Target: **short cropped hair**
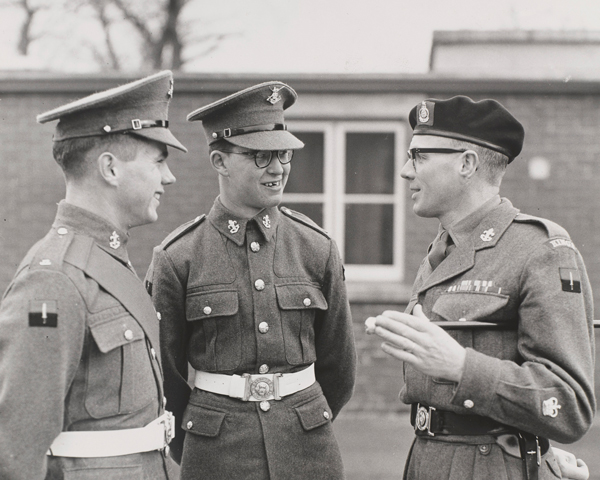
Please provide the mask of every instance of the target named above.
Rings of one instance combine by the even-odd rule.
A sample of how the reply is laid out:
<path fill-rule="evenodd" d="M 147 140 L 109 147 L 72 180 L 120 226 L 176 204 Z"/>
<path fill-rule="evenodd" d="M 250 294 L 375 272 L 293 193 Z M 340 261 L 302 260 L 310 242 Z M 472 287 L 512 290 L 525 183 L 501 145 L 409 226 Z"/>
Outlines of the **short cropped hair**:
<path fill-rule="evenodd" d="M 506 171 L 508 163 L 508 157 L 502 153 L 465 141 L 455 139 L 451 139 L 452 148 L 463 149 L 467 149 L 475 151 L 478 155 L 480 160 L 480 165 L 479 170 L 484 179 L 490 184 L 494 186 L 500 186 L 503 177 Z"/>
<path fill-rule="evenodd" d="M 220 139 L 209 145 L 209 154 L 213 152 L 214 151 L 227 150 L 233 146 L 235 146 L 233 144 L 224 139 Z"/>
<path fill-rule="evenodd" d="M 131 160 L 135 157 L 136 147 L 135 137 L 118 133 L 101 136 L 74 138 L 53 142 L 53 155 L 55 160 L 62 169 L 66 177 L 77 179 L 83 177 L 87 172 L 91 162 L 99 155 L 103 152 L 108 151 L 126 161 Z"/>

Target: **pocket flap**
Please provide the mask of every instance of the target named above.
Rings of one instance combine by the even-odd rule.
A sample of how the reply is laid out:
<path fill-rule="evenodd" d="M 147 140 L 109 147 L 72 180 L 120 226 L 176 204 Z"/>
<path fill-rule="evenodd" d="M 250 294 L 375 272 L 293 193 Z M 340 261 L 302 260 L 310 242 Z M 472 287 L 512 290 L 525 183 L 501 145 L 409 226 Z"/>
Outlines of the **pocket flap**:
<path fill-rule="evenodd" d="M 505 306 L 509 300 L 509 296 L 500 294 L 490 293 L 476 293 L 462 292 L 460 293 L 446 293 L 441 295 L 435 303 L 433 307 L 432 312 L 442 317 L 448 321 L 457 321 L 463 318 L 468 321 L 484 321 L 488 317 Z"/>
<path fill-rule="evenodd" d="M 187 320 L 192 321 L 221 316 L 230 316 L 238 313 L 238 295 L 236 290 L 218 290 L 216 291 L 206 291 L 197 293 L 189 294 L 186 299 L 186 304 Z"/>
<path fill-rule="evenodd" d="M 332 413 L 324 396 L 319 396 L 301 405 L 294 407 L 304 430 L 308 431 L 318 427 L 327 423 L 333 418 Z"/>
<path fill-rule="evenodd" d="M 203 436 L 212 437 L 218 436 L 220 431 L 221 426 L 227 414 L 224 412 L 207 408 L 206 407 L 189 404 L 184 413 L 181 427 L 184 431 Z"/>
<path fill-rule="evenodd" d="M 282 310 L 312 309 L 327 310 L 328 307 L 327 302 L 321 290 L 312 284 L 297 284 L 275 285 L 279 305 Z"/>
<path fill-rule="evenodd" d="M 102 353 L 106 353 L 118 347 L 143 339 L 145 335 L 143 329 L 132 316 L 125 312 L 117 317 L 101 323 L 97 323 L 90 325 L 90 331 L 99 349 Z"/>

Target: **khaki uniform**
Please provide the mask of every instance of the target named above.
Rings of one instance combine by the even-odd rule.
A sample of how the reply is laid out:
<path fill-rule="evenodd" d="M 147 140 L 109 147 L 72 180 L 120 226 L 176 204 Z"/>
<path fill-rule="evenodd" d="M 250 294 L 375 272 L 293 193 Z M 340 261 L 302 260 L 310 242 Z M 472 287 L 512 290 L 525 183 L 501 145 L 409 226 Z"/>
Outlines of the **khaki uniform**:
<path fill-rule="evenodd" d="M 405 364 L 404 372 L 405 385 L 400 394 L 401 401 L 411 404 L 418 402 L 441 410 L 485 417 L 516 429 L 563 443 L 575 442 L 590 428 L 595 410 L 594 385 L 594 348 L 592 295 L 583 260 L 564 229 L 550 221 L 522 214 L 504 198 L 501 203 L 490 210 L 472 231 L 433 272 L 426 257 L 419 270 L 407 312 L 420 303 L 427 318 L 437 322 L 462 320 L 505 323 L 508 328 L 503 330 L 481 329 L 448 331 L 466 350 L 466 361 L 462 379 L 458 384 L 427 376 Z M 440 435 L 417 437 L 406 465 L 405 479 L 507 479 L 524 478 L 523 461 L 504 452 L 491 435 L 472 436 Z M 552 453 L 543 456 L 538 479 L 561 478 Z"/>
<path fill-rule="evenodd" d="M 0 310 L 0 377 L 2 387 L 0 397 L 0 478 L 5 480 L 78 479 L 168 479 L 171 460 L 158 451 L 106 458 L 75 458 L 46 456 L 53 441 L 62 431 L 88 431 L 130 429 L 144 427 L 164 412 L 161 370 L 158 353 L 158 321 L 150 299 L 129 263 L 126 248 L 127 236 L 99 217 L 62 201 L 59 205 L 57 216 L 50 232 L 28 252 L 4 296 Z"/>
<path fill-rule="evenodd" d="M 183 455 L 181 479 L 341 479 L 343 475 L 340 453 L 330 423 L 351 396 L 355 378 L 356 358 L 350 313 L 343 278 L 343 267 L 334 242 L 318 227 L 302 215 L 284 208 L 268 208 L 252 219 L 238 218 L 222 206 L 218 198 L 209 215 L 183 226 L 155 249 L 152 266 L 147 276 L 147 286 L 151 288 L 155 307 L 161 314 L 161 346 L 165 371 L 165 392 L 179 429 L 171 446 L 177 460 Z M 272 402 L 247 402 L 197 389 L 191 391 L 188 385 L 188 361 L 195 370 L 232 375 L 298 372 L 314 362 L 317 384 Z"/>

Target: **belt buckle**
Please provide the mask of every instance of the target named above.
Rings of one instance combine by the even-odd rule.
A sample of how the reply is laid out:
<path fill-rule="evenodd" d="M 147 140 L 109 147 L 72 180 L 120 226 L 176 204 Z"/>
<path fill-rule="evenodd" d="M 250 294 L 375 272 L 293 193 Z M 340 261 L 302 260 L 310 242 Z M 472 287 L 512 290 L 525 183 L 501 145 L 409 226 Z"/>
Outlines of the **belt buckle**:
<path fill-rule="evenodd" d="M 429 436 L 436 436 L 431 430 L 431 413 L 437 409 L 433 407 L 426 407 L 418 403 L 417 406 L 417 410 L 415 418 L 415 431 L 426 431 Z"/>
<path fill-rule="evenodd" d="M 279 394 L 279 379 L 282 374 L 280 373 L 271 375 L 272 380 L 265 376 L 254 376 L 255 378 L 250 374 L 247 373 L 242 376 L 245 380 L 245 385 L 243 401 L 249 401 L 251 397 L 257 401 L 272 400 L 280 400 L 281 398 Z"/>
<path fill-rule="evenodd" d="M 159 422 L 163 425 L 165 438 L 165 448 L 171 442 L 175 435 L 175 418 L 172 412 L 166 410 L 163 416 L 165 417 Z"/>

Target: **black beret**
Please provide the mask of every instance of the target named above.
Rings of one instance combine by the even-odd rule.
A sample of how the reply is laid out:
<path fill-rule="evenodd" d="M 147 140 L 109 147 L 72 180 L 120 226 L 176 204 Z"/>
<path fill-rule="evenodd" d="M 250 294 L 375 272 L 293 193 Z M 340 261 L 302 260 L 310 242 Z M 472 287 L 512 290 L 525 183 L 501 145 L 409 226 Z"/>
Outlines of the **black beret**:
<path fill-rule="evenodd" d="M 201 120 L 209 145 L 223 138 L 235 145 L 251 149 L 260 150 L 301 149 L 305 144 L 287 130 L 287 126 L 284 122 L 284 111 L 295 103 L 298 94 L 289 86 L 279 81 L 269 81 L 242 90 L 203 107 L 199 108 L 188 114 L 187 121 L 194 121 Z"/>
<path fill-rule="evenodd" d="M 409 115 L 409 122 L 414 131 L 412 135 L 430 135 L 446 137 L 465 141 L 479 145 L 501 153 L 508 156 L 509 163 L 518 156 L 522 149 L 524 137 L 524 129 L 522 125 L 505 107 L 495 100 L 487 99 L 476 102 L 465 96 L 456 96 L 449 99 L 428 99 L 421 102 L 412 109 Z"/>

